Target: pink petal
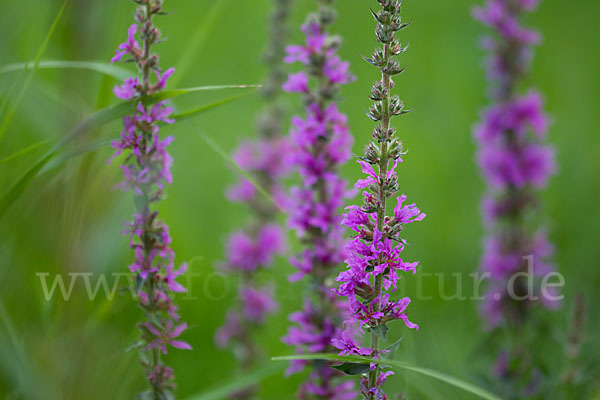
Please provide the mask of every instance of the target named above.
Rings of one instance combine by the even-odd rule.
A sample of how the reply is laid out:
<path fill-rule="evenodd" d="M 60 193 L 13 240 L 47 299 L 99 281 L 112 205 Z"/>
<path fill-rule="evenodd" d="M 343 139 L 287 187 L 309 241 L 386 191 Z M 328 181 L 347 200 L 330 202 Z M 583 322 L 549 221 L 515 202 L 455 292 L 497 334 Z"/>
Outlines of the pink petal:
<path fill-rule="evenodd" d="M 192 350 L 192 346 L 187 343 L 182 341 L 170 341 L 170 345 L 174 347 L 179 349 Z"/>
<path fill-rule="evenodd" d="M 186 324 L 185 322 L 180 325 L 176 327 L 173 331 L 170 336 L 171 338 L 178 337 L 186 328 L 187 330 L 187 322 Z"/>
<path fill-rule="evenodd" d="M 370 164 L 364 161 L 360 160 L 359 159 L 358 163 L 362 166 L 362 170 L 364 174 L 365 173 L 377 179 L 378 177 L 373 168 Z"/>

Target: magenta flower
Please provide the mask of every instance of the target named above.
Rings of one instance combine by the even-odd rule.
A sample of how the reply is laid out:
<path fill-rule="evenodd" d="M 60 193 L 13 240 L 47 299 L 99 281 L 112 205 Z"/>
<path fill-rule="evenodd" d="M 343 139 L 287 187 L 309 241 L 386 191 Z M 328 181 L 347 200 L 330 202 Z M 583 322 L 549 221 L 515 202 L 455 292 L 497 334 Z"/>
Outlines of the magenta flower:
<path fill-rule="evenodd" d="M 126 100 L 128 100 L 134 97 L 138 94 L 137 91 L 137 87 L 139 83 L 137 77 L 127 78 L 122 86 L 115 86 L 114 91 L 115 95 L 119 98 Z"/>
<path fill-rule="evenodd" d="M 392 216 L 386 216 L 387 199 L 395 197 L 399 190 L 396 169 L 405 153 L 400 140 L 395 137 L 395 130 L 390 124 L 391 118 L 406 113 L 399 98 L 391 94 L 394 84 L 392 76 L 403 71 L 394 57 L 407 50 L 396 40 L 395 33 L 409 25 L 401 22 L 399 0 L 378 1 L 383 9 L 372 12 L 377 23 L 376 34 L 381 46 L 366 61 L 380 69 L 382 79 L 373 85 L 370 98 L 375 102 L 367 113 L 368 117 L 377 123 L 372 135 L 373 139 L 365 148 L 364 155 L 358 160 L 365 177 L 356 181 L 355 188 L 363 189 L 361 206 L 355 205 L 347 207 L 342 224 L 354 232 L 354 238 L 346 245 L 347 255 L 345 261 L 347 268 L 336 277 L 339 286 L 333 290 L 338 296 L 346 297 L 351 313 L 345 324 L 346 328 L 358 326 L 360 333 L 370 332 L 370 347 L 362 347 L 361 340 L 342 336 L 342 340 L 336 340 L 334 344 L 343 354 L 368 355 L 377 358 L 387 351 L 380 348 L 380 341 L 388 330 L 387 323 L 400 319 L 409 329 L 418 329 L 417 325 L 408 320 L 407 309 L 411 299 L 407 297 L 392 301 L 391 296 L 396 289 L 399 275 L 406 272 L 415 273 L 418 262 L 403 261 L 402 254 L 405 248 L 405 242 L 401 235 L 406 225 L 423 220 L 427 216 L 414 204 L 405 204 L 407 197 L 403 194 L 397 197 Z M 381 387 L 392 372 L 372 362 L 368 375 L 361 378 L 361 392 L 365 399 L 387 399 Z M 344 70 L 343 66 L 339 66 L 338 71 Z"/>
<path fill-rule="evenodd" d="M 318 55 L 323 52 L 324 45 L 328 35 L 322 31 L 322 27 L 316 22 L 308 22 L 302 26 L 302 30 L 306 37 L 306 44 L 302 46 L 300 45 L 293 45 L 286 47 L 287 56 L 283 59 L 287 63 L 291 63 L 298 62 L 309 65 L 311 56 Z"/>
<path fill-rule="evenodd" d="M 258 192 L 254 184 L 246 179 L 241 179 L 238 183 L 232 186 L 227 190 L 226 195 L 229 200 L 233 202 L 238 202 L 242 203 L 245 202 L 249 202 L 254 199 Z"/>
<path fill-rule="evenodd" d="M 178 277 L 182 275 L 186 272 L 187 268 L 187 264 L 183 263 L 179 269 L 175 270 L 172 264 L 167 265 L 165 269 L 166 274 L 164 278 L 169 288 L 173 292 L 185 292 L 186 290 L 184 286 L 174 280 Z"/>
<path fill-rule="evenodd" d="M 339 210 L 343 207 L 345 199 L 354 194 L 347 187 L 347 183 L 338 174 L 339 167 L 349 159 L 353 140 L 348 128 L 347 118 L 339 109 L 336 103 L 337 95 L 341 85 L 351 82 L 354 78 L 349 71 L 349 64 L 341 60 L 336 54 L 340 42 L 327 32 L 331 19 L 324 17 L 334 15 L 334 11 L 321 4 L 318 15 L 310 16 L 302 28 L 306 38 L 305 44 L 288 46 L 285 61 L 289 63 L 300 62 L 304 70 L 290 75 L 282 87 L 284 91 L 301 93 L 305 96 L 306 111 L 304 115 L 293 117 L 290 135 L 293 147 L 292 161 L 302 180 L 301 185 L 291 188 L 287 210 L 289 215 L 288 223 L 303 243 L 303 249 L 289 260 L 298 271 L 290 277 L 290 281 L 297 281 L 306 277 L 311 278 L 312 300 L 307 300 L 302 311 L 292 314 L 290 319 L 293 323 L 283 341 L 294 348 L 299 353 L 309 353 L 335 351 L 334 339 L 337 343 L 342 340 L 342 331 L 339 327 L 348 315 L 348 307 L 338 301 L 332 291 L 329 283 L 346 256 L 342 219 Z M 298 373 L 308 366 L 313 367 L 308 379 L 299 390 L 298 398 L 319 398 L 352 399 L 356 397 L 351 382 L 340 382 L 336 379 L 338 372 L 321 363 L 313 365 L 303 361 L 294 361 L 290 366 L 287 373 Z"/>
<path fill-rule="evenodd" d="M 237 232 L 231 235 L 228 244 L 228 258 L 227 263 L 223 266 L 227 269 L 233 268 L 244 271 L 254 271 L 260 267 L 267 267 L 271 265 L 273 261 L 273 257 L 278 254 L 282 254 L 285 250 L 285 242 L 283 233 L 279 227 L 273 224 L 262 226 L 253 238 L 244 232 Z"/>
<path fill-rule="evenodd" d="M 241 325 L 241 315 L 233 310 L 230 310 L 227 314 L 225 323 L 217 332 L 215 336 L 215 341 L 218 347 L 222 348 L 226 348 L 228 345 L 243 329 Z"/>
<path fill-rule="evenodd" d="M 167 345 L 180 349 L 191 350 L 193 349 L 187 342 L 172 339 L 179 337 L 182 332 L 187 328 L 187 323 L 183 323 L 175 327 L 174 326 L 172 321 L 169 321 L 162 331 L 158 330 L 152 323 L 148 322 L 144 323 L 144 327 L 155 337 L 146 347 L 146 351 L 157 348 L 160 349 L 163 354 L 167 354 Z"/>
<path fill-rule="evenodd" d="M 340 338 L 336 338 L 332 339 L 332 345 L 340 350 L 339 355 L 355 355 L 368 356 L 373 353 L 373 349 L 367 348 L 362 348 L 356 343 L 354 338 L 356 335 L 352 328 L 347 328 L 343 330 Z"/>
<path fill-rule="evenodd" d="M 246 317 L 257 322 L 264 322 L 266 316 L 278 309 L 277 303 L 273 300 L 272 295 L 263 289 L 259 290 L 251 288 L 244 288 L 241 292 L 241 297 L 244 307 L 243 312 Z"/>
<path fill-rule="evenodd" d="M 154 90 L 160 90 L 165 88 L 168 79 L 171 77 L 175 70 L 174 68 L 170 68 L 165 71 L 162 75 L 159 71 L 155 71 L 155 73 L 157 80 L 156 84 L 154 86 Z"/>
<path fill-rule="evenodd" d="M 133 23 L 128 30 L 128 37 L 127 41 L 121 44 L 116 51 L 116 55 L 111 59 L 111 64 L 115 62 L 120 61 L 126 54 L 130 54 L 135 60 L 142 56 L 142 50 L 139 44 L 135 38 L 137 31 L 137 25 Z"/>
<path fill-rule="evenodd" d="M 321 370 L 313 371 L 310 375 L 310 379 L 300 390 L 298 394 L 298 399 L 307 399 L 318 398 L 332 400 L 352 400 L 356 399 L 356 392 L 352 381 L 342 381 L 335 385 L 326 386 L 322 384 L 314 383 L 320 380 L 327 382 L 333 381 L 337 376 L 338 372 L 332 368 L 324 368 Z"/>
<path fill-rule="evenodd" d="M 172 137 L 160 138 L 158 122 L 171 123 L 175 121 L 169 116 L 174 110 L 163 101 L 152 105 L 143 105 L 141 98 L 154 94 L 163 89 L 173 72 L 173 67 L 161 74 L 158 65 L 158 57 L 149 50 L 161 35 L 153 25 L 152 16 L 163 13 L 162 0 L 146 0 L 138 9 L 135 17 L 139 24 L 139 36 L 143 46 L 137 41 L 138 25 L 133 25 L 129 28 L 127 41 L 119 46 L 111 62 L 121 61 L 127 54 L 137 66 L 141 76 L 128 77 L 123 84 L 114 88 L 114 93 L 118 98 L 137 101 L 137 106 L 133 112 L 123 118 L 123 129 L 118 140 L 112 142 L 115 153 L 108 161 L 109 163 L 121 154 L 126 153 L 121 169 L 124 179 L 117 187 L 133 191 L 137 211 L 122 233 L 129 237 L 129 244 L 134 253 L 134 260 L 128 269 L 136 276 L 138 302 L 148 320 L 140 324 L 144 346 L 140 358 L 153 398 L 170 398 L 174 383 L 173 369 L 165 365 L 159 353 L 167 354 L 167 345 L 181 349 L 191 349 L 191 345 L 176 339 L 187 327 L 187 323 L 179 323 L 178 307 L 174 303 L 175 294 L 186 290 L 176 279 L 186 272 L 186 263 L 177 269 L 173 266 L 175 256 L 170 246 L 171 239 L 167 225 L 158 219 L 158 212 L 151 209 L 161 199 L 166 185 L 172 182 L 171 167 L 173 161 L 167 150 L 172 141 Z M 151 83 L 151 74 L 154 70 L 157 82 Z"/>
<path fill-rule="evenodd" d="M 421 213 L 414 203 L 407 205 L 403 205 L 404 201 L 406 200 L 406 196 L 404 194 L 397 198 L 397 203 L 394 209 L 394 215 L 397 220 L 402 224 L 406 224 L 414 222 L 422 221 L 426 217 L 426 213 Z"/>
<path fill-rule="evenodd" d="M 290 75 L 287 81 L 283 85 L 282 87 L 284 91 L 290 92 L 307 93 L 308 91 L 308 83 L 309 77 L 303 72 L 298 72 L 300 73 Z"/>

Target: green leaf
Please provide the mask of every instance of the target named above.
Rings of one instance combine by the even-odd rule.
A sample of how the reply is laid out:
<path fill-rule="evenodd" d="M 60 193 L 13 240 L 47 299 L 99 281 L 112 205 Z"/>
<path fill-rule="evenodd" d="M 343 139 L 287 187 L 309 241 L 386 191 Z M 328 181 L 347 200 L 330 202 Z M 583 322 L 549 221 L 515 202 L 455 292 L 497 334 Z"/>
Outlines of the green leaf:
<path fill-rule="evenodd" d="M 138 100 L 132 100 L 107 107 L 92 114 L 79 123 L 71 132 L 53 147 L 22 176 L 0 199 L 0 221 L 12 205 L 39 173 L 68 143 L 90 131 L 106 123 L 129 114 L 135 109 Z M 223 85 L 219 86 L 210 86 L 171 90 L 162 92 L 144 99 L 142 101 L 145 105 L 149 105 L 185 94 L 200 91 L 236 88 L 249 88 L 260 87 L 260 85 Z M 207 105 L 179 114 L 183 120 L 239 99 L 243 97 L 235 96 L 234 98 L 217 101 Z"/>
<path fill-rule="evenodd" d="M 387 358 L 392 359 L 396 356 L 395 355 L 396 352 L 403 340 L 403 338 L 399 338 L 397 341 L 385 348 L 388 352 L 389 353 L 386 353 Z"/>
<path fill-rule="evenodd" d="M 117 132 L 109 137 L 107 137 L 86 143 L 75 149 L 64 153 L 59 157 L 55 158 L 52 165 L 56 165 L 74 157 L 81 156 L 109 145 L 114 140 L 114 136 L 119 133 Z M 175 120 L 175 123 L 181 122 L 189 118 L 191 118 L 218 107 L 239 100 L 255 93 L 256 92 L 250 92 L 245 94 L 224 99 L 172 115 Z M 204 138 L 206 136 L 199 132 L 199 135 Z M 218 147 L 218 145 L 211 141 L 214 146 Z M 48 167 L 51 165 L 49 162 Z"/>
<path fill-rule="evenodd" d="M 124 351 L 125 353 L 140 348 L 146 344 L 146 342 L 140 340 L 138 341 L 137 341 L 128 346 Z"/>
<path fill-rule="evenodd" d="M 4 304 L 0 301 L 0 319 L 4 326 L 3 331 L 8 333 L 9 338 L 13 346 L 18 359 L 17 361 L 25 364 L 27 359 L 25 355 L 23 344 L 19 338 L 17 331 L 12 321 L 5 308 Z"/>
<path fill-rule="evenodd" d="M 390 328 L 386 325 L 380 325 L 378 326 L 370 327 L 368 330 L 372 332 L 377 336 L 383 341 L 386 342 L 387 340 L 387 334 Z"/>
<path fill-rule="evenodd" d="M 266 367 L 251 373 L 245 374 L 238 377 L 232 377 L 222 384 L 215 386 L 215 388 L 188 398 L 185 400 L 219 400 L 229 398 L 232 394 L 256 384 L 273 375 L 282 372 L 286 365 L 278 364 L 271 364 Z"/>
<path fill-rule="evenodd" d="M 39 142 L 38 142 L 19 150 L 16 152 L 0 160 L 0 165 L 4 164 L 25 154 L 49 142 L 47 141 L 49 140 L 43 140 Z"/>
<path fill-rule="evenodd" d="M 195 55 L 202 54 L 201 49 L 206 41 L 206 39 L 211 37 L 209 34 L 218 18 L 225 5 L 229 3 L 229 0 L 221 0 L 219 1 L 213 1 L 210 9 L 205 14 L 204 19 L 197 24 L 197 28 L 193 36 L 190 35 L 191 39 L 186 42 L 186 51 L 182 51 L 179 60 L 175 63 L 173 65 L 177 66 L 177 73 L 172 77 L 170 81 L 172 85 L 178 85 L 181 79 L 185 77 L 187 72 L 191 66 Z"/>
<path fill-rule="evenodd" d="M 344 363 L 340 365 L 335 365 L 331 367 L 342 372 L 347 375 L 361 375 L 369 371 L 370 367 L 370 364 L 364 363 Z"/>
<path fill-rule="evenodd" d="M 14 94 L 17 90 L 18 84 L 21 80 L 21 77 L 27 72 L 24 70 L 20 70 L 16 78 L 13 79 L 9 89 L 2 97 L 0 100 L 0 119 L 5 114 L 5 110 Z"/>
<path fill-rule="evenodd" d="M 176 120 L 182 121 L 195 116 L 204 112 L 212 109 L 247 97 L 256 93 L 256 90 L 236 96 L 234 96 L 216 101 L 216 102 L 205 105 L 195 108 L 179 113 L 173 114 L 172 118 Z"/>
<path fill-rule="evenodd" d="M 344 362 L 357 363 L 373 363 L 387 365 L 413 372 L 430 377 L 449 384 L 475 395 L 483 399 L 490 400 L 501 400 L 501 398 L 491 393 L 472 384 L 446 374 L 433 370 L 412 365 L 408 363 L 400 361 L 388 359 L 376 359 L 360 356 L 340 356 L 333 354 L 310 354 L 306 355 L 296 355 L 277 357 L 271 359 L 277 361 L 306 360 L 320 360 Z"/>
<path fill-rule="evenodd" d="M 56 151 L 54 150 L 49 152 L 41 159 L 32 166 L 9 190 L 0 200 L 0 219 L 10 207 L 17 199 L 45 165 L 56 155 Z"/>
<path fill-rule="evenodd" d="M 243 84 L 241 85 L 220 85 L 204 86 L 188 88 L 179 89 L 167 90 L 162 91 L 145 99 L 143 103 L 151 104 L 160 101 L 174 98 L 184 94 L 187 94 L 202 91 L 215 91 L 227 89 L 243 89 L 260 88 L 263 86 L 259 84 Z M 137 100 L 133 102 L 137 105 Z"/>
<path fill-rule="evenodd" d="M 120 81 L 130 77 L 133 73 L 124 68 L 105 62 L 91 61 L 59 60 L 42 60 L 37 64 L 37 69 L 79 69 L 88 70 L 101 73 L 105 75 L 113 77 Z M 3 74 L 31 68 L 35 66 L 34 60 L 29 62 L 8 64 L 0 68 L 0 74 Z"/>
<path fill-rule="evenodd" d="M 43 41 L 34 58 L 33 65 L 14 103 L 7 113 L 0 126 L 0 141 L 13 118 L 24 95 L 27 90 L 38 67 L 41 59 L 47 48 L 50 40 L 66 7 L 68 0 L 65 1 L 60 9 Z"/>
<path fill-rule="evenodd" d="M 0 301 L 0 345 L 3 345 L 3 336 L 6 334 L 11 345 L 10 347 L 2 347 L 0 354 L 0 369 L 9 376 L 16 389 L 12 392 L 16 394 L 18 398 L 37 399 L 54 399 L 59 398 L 58 393 L 53 384 L 46 376 L 42 374 L 36 364 L 30 361 L 32 359 L 28 355 L 23 341 L 20 337 L 15 325 L 10 317 L 2 301 Z M 37 382 L 33 386 L 31 382 Z"/>

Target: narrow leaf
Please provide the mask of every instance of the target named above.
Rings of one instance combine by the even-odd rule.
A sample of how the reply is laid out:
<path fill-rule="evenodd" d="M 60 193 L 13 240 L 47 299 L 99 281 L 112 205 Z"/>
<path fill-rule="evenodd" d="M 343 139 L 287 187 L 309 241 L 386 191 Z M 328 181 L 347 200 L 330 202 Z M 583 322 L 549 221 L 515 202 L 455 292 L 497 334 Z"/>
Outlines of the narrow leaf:
<path fill-rule="evenodd" d="M 307 355 L 296 355 L 277 357 L 271 359 L 277 361 L 306 360 L 319 360 L 334 361 L 356 363 L 373 363 L 387 365 L 413 372 L 433 378 L 451 385 L 473 394 L 483 399 L 490 400 L 501 400 L 499 397 L 491 393 L 472 384 L 446 374 L 433 370 L 412 365 L 408 363 L 400 361 L 387 359 L 376 359 L 360 356 L 340 356 L 333 354 L 311 354 Z"/>
<path fill-rule="evenodd" d="M 46 165 L 69 143 L 88 132 L 104 124 L 133 112 L 137 101 L 130 101 L 107 107 L 92 114 L 81 122 L 65 137 L 50 150 L 25 173 L 0 199 L 0 220 L 12 205 Z M 217 101 L 179 114 L 182 120 L 240 99 L 242 95 L 237 97 Z M 173 90 L 169 91 L 171 98 L 188 93 L 205 90 L 218 90 L 222 88 L 241 88 L 254 87 L 258 85 L 228 85 L 224 86 L 212 86 Z M 159 95 L 155 95 L 142 100 L 147 105 L 170 98 Z M 228 160 L 228 155 L 222 150 L 209 138 L 198 131 L 196 132 L 215 149 L 219 149 L 221 154 Z M 97 142 L 86 149 L 87 144 L 74 152 L 77 154 L 84 154 L 95 149 L 99 148 Z M 175 123 L 179 122 L 176 118 Z"/>
<path fill-rule="evenodd" d="M 42 159 L 37 162 L 18 180 L 0 200 L 0 219 L 22 193 L 35 177 L 38 173 L 46 164 L 49 161 L 53 158 L 56 153 L 54 150 L 45 155 Z"/>
<path fill-rule="evenodd" d="M 273 375 L 282 372 L 286 365 L 271 364 L 264 368 L 251 373 L 229 379 L 224 383 L 215 387 L 215 388 L 188 398 L 187 400 L 219 400 L 229 398 L 232 394 L 256 384 Z"/>
<path fill-rule="evenodd" d="M 9 338 L 12 344 L 20 362 L 25 363 L 26 358 L 22 342 L 19 339 L 17 332 L 13 323 L 5 308 L 4 304 L 0 302 L 0 319 L 4 326 L 3 331 L 8 333 Z"/>
<path fill-rule="evenodd" d="M 11 99 L 16 91 L 18 86 L 18 84 L 21 80 L 21 77 L 27 72 L 24 70 L 20 70 L 19 73 L 15 79 L 13 79 L 9 89 L 2 97 L 0 101 L 0 119 L 5 115 L 5 111 L 9 104 Z"/>
<path fill-rule="evenodd" d="M 7 113 L 0 127 L 0 140 L 1 140 L 8 126 L 12 120 L 21 101 L 30 84 L 39 64 L 41 59 L 47 48 L 51 38 L 66 7 L 68 0 L 65 0 L 51 26 L 34 59 L 33 66 L 26 79 L 14 103 Z"/>
<path fill-rule="evenodd" d="M 388 358 L 393 359 L 397 350 L 402 342 L 403 338 L 399 338 L 397 341 L 385 348 L 388 352 L 386 355 Z"/>
<path fill-rule="evenodd" d="M 4 164 L 25 154 L 49 142 L 47 141 L 49 140 L 41 140 L 43 141 L 38 142 L 19 150 L 16 152 L 0 160 L 0 165 Z"/>
<path fill-rule="evenodd" d="M 118 80 L 123 80 L 132 75 L 131 72 L 124 68 L 104 62 L 92 61 L 59 60 L 41 60 L 37 66 L 38 69 L 79 69 L 88 70 L 101 73 L 105 75 L 113 77 Z M 33 68 L 35 65 L 34 61 L 9 64 L 0 68 L 0 74 L 8 73 L 26 69 Z"/>
<path fill-rule="evenodd" d="M 224 105 L 244 98 L 257 93 L 254 91 L 253 91 L 239 95 L 219 100 L 215 102 L 195 108 L 179 113 L 173 115 L 172 117 L 177 120 L 184 120 L 190 118 L 207 111 L 222 105 Z"/>
<path fill-rule="evenodd" d="M 195 55 L 202 54 L 201 48 L 205 45 L 206 39 L 211 37 L 209 34 L 213 28 L 217 19 L 225 5 L 229 3 L 229 0 L 222 0 L 218 1 L 213 1 L 210 9 L 205 14 L 204 19 L 197 24 L 197 28 L 193 36 L 190 35 L 191 39 L 186 42 L 186 51 L 181 52 L 181 56 L 175 64 L 177 67 L 177 73 L 171 79 L 171 83 L 176 86 L 184 76 L 185 77 L 187 72 L 192 64 Z"/>
<path fill-rule="evenodd" d="M 367 363 L 344 363 L 340 365 L 335 365 L 331 367 L 342 372 L 347 375 L 361 375 L 369 371 L 371 365 Z"/>
<path fill-rule="evenodd" d="M 221 148 L 214 140 L 202 132 L 191 122 L 187 121 L 191 128 L 197 133 L 200 138 L 229 164 L 235 170 L 252 184 L 262 196 L 270 202 L 280 211 L 282 211 L 275 200 L 272 197 L 254 178 L 237 164 L 226 151 Z"/>

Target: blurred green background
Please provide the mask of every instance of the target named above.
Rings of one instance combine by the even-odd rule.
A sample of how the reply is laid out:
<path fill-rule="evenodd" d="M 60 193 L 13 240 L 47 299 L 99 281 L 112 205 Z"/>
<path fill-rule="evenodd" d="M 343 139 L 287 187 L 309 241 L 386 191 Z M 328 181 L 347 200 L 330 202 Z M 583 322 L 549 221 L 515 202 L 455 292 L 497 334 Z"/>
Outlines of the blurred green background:
<path fill-rule="evenodd" d="M 134 208 L 129 194 L 111 189 L 121 179 L 117 164 L 105 165 L 112 151 L 106 146 L 84 155 L 75 154 L 45 169 L 0 222 L 0 394 L 3 398 L 76 399 L 130 398 L 146 386 L 134 352 L 124 351 L 137 337 L 135 325 L 141 314 L 128 295 L 90 301 L 81 280 L 75 284 L 71 301 L 45 300 L 37 273 L 66 274 L 72 272 L 112 273 L 125 271 L 132 257 L 125 238 L 118 234 Z M 402 37 L 412 45 L 402 60 L 409 67 L 397 80 L 397 93 L 414 112 L 396 122 L 409 153 L 399 171 L 401 189 L 429 215 L 425 222 L 408 230 L 408 258 L 421 260 L 421 273 L 446 273 L 445 290 L 450 295 L 455 286 L 451 273 L 469 273 L 477 269 L 483 231 L 478 210 L 483 183 L 475 167 L 471 129 L 486 101 L 482 55 L 477 38 L 486 30 L 469 16 L 474 1 L 406 0 L 403 17 L 415 21 Z M 556 262 L 566 281 L 563 309 L 548 315 L 549 328 L 537 347 L 558 371 L 564 363 L 563 344 L 573 295 L 583 291 L 591 311 L 586 335 L 588 354 L 599 353 L 600 250 L 599 241 L 600 151 L 599 119 L 600 51 L 596 38 L 600 3 L 593 0 L 564 1 L 546 0 L 526 22 L 544 32 L 544 43 L 537 49 L 529 84 L 538 87 L 546 97 L 553 124 L 549 137 L 558 149 L 559 172 L 544 193 L 543 219 L 556 246 Z M 174 182 L 159 210 L 170 226 L 178 261 L 191 263 L 187 277 L 192 293 L 180 297 L 183 318 L 191 325 L 184 338 L 194 346 L 194 352 L 173 351 L 166 357 L 178 375 L 178 398 L 186 398 L 237 378 L 233 355 L 215 348 L 213 337 L 234 297 L 235 280 L 215 276 L 228 232 L 239 227 L 247 210 L 224 200 L 224 189 L 235 180 L 235 172 L 184 122 L 163 130 L 177 138 L 172 146 Z M 177 67 L 169 88 L 219 84 L 260 83 L 264 72 L 261 60 L 270 8 L 269 0 L 165 0 L 165 7 L 175 13 L 156 21 L 169 40 L 157 47 L 163 67 Z M 0 144 L 0 160 L 32 144 L 48 141 L 25 155 L 0 164 L 0 193 L 4 194 L 21 175 L 80 120 L 97 109 L 117 102 L 111 91 L 115 80 L 88 70 L 38 70 Z M 391 337 L 406 336 L 398 358 L 477 382 L 491 354 L 473 301 L 442 301 L 436 279 L 423 278 L 424 293 L 434 298 L 412 303 L 409 317 L 422 327 L 418 333 L 394 325 Z M 125 0 L 70 0 L 43 59 L 109 61 L 132 21 L 133 3 Z M 339 18 L 334 29 L 345 38 L 340 55 L 349 61 L 358 80 L 344 88 L 341 109 L 349 115 L 357 153 L 369 137 L 372 124 L 364 115 L 370 85 L 378 73 L 360 58 L 374 49 L 373 22 L 368 8 L 376 1 L 338 0 Z M 2 65 L 33 59 L 61 5 L 61 0 L 0 0 L 0 52 Z M 229 153 L 242 139 L 254 135 L 255 118 L 262 106 L 260 96 L 252 96 L 194 118 L 195 124 Z M 269 356 L 291 353 L 279 340 L 288 327 L 287 314 L 300 307 L 304 284 L 288 284 L 285 277 L 293 270 L 282 258 L 267 277 L 276 279 L 280 310 L 260 337 Z M 472 399 L 470 395 L 408 372 L 397 371 L 387 385 L 389 393 L 405 391 L 415 399 Z M 292 399 L 302 376 L 287 379 L 278 374 L 266 380 L 259 397 L 263 399 Z M 190 95 L 176 99 L 175 106 L 182 110 L 240 93 L 224 91 Z M 314 0 L 296 0 L 291 21 L 292 43 L 302 41 L 298 26 L 314 5 Z M 101 138 L 117 137 L 120 123 L 114 122 L 77 140 L 72 149 Z M 7 97 L 19 72 L 0 74 L 1 99 L 14 105 L 15 95 Z M 285 96 L 290 114 L 302 112 L 298 96 Z M 343 170 L 350 181 L 359 178 L 360 169 L 350 162 Z M 406 280 L 407 295 L 414 295 L 416 278 Z M 465 280 L 465 294 L 473 292 Z"/>

